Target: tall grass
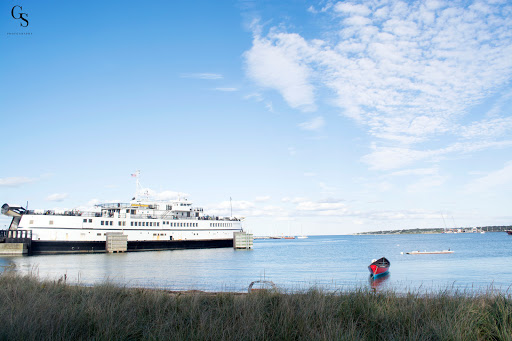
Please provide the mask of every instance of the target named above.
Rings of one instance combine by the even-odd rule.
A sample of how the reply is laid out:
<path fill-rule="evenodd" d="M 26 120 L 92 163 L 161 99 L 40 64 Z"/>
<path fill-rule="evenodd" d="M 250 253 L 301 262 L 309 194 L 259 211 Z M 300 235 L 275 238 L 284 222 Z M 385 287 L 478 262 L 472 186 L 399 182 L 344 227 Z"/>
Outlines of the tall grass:
<path fill-rule="evenodd" d="M 349 292 L 331 293 L 313 290 L 297 293 L 259 292 L 252 294 L 219 293 L 215 294 L 195 293 L 176 294 L 157 290 L 124 288 L 109 284 L 87 287 L 70 285 L 58 281 L 40 280 L 34 277 L 5 273 L 0 276 L 0 340 L 7 340 L 171 340 L 512 340 L 512 298 L 501 294 L 475 294 L 459 293 L 448 290 L 430 294 L 409 293 L 405 295 L 392 292 L 374 293 L 360 288 Z"/>

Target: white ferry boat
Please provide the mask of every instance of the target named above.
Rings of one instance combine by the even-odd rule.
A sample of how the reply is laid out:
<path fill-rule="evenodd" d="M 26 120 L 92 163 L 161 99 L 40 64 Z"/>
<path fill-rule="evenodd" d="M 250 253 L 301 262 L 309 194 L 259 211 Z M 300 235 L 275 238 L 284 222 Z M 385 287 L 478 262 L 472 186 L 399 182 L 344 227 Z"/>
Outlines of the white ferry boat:
<path fill-rule="evenodd" d="M 14 207 L 4 204 L 1 209 L 2 214 L 13 217 L 8 231 L 27 231 L 24 236 L 30 239 L 30 253 L 34 254 L 49 253 L 106 252 L 106 234 L 113 232 L 121 233 L 127 237 L 127 251 L 232 247 L 234 232 L 242 232 L 242 218 L 222 217 L 205 215 L 202 208 L 193 207 L 192 202 L 182 198 L 166 202 L 150 200 L 147 196 L 141 199 L 137 195 L 128 203 L 110 203 L 96 205 L 97 212 L 84 212 L 77 210 L 64 211 L 52 210 L 27 210 L 22 207 Z M 137 188 L 141 188 L 137 178 Z"/>

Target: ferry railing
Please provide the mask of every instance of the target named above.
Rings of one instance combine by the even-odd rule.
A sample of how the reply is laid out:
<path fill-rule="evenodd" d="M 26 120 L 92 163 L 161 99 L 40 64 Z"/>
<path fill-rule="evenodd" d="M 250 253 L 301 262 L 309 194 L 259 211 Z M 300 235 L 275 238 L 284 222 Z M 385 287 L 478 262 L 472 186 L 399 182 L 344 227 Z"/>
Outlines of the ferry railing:
<path fill-rule="evenodd" d="M 36 215 L 43 215 L 64 216 L 74 216 L 95 217 L 101 217 L 101 213 L 99 212 L 92 212 L 72 211 L 56 212 L 52 210 L 42 211 L 32 211 L 28 210 L 23 214 Z"/>
<path fill-rule="evenodd" d="M 129 216 L 133 219 L 163 219 L 174 220 L 178 219 L 193 220 L 201 220 L 224 221 L 240 221 L 240 219 L 233 217 L 204 216 L 198 217 L 190 216 L 192 217 L 181 217 L 171 216 L 167 213 L 159 214 L 128 214 L 124 212 L 113 212 L 109 213 L 105 211 L 101 212 L 92 212 L 72 211 L 56 212 L 52 210 L 45 211 L 27 211 L 23 214 L 38 215 L 67 216 L 95 217 L 116 218 L 121 218 L 125 219 Z"/>
<path fill-rule="evenodd" d="M 0 230 L 0 242 L 4 242 L 7 236 L 8 232 L 8 230 Z"/>
<path fill-rule="evenodd" d="M 5 239 L 6 244 L 7 243 L 26 243 L 30 246 L 32 239 L 32 230 L 7 230 L 7 235 Z"/>
<path fill-rule="evenodd" d="M 103 209 L 111 209 L 124 208 L 128 208 L 132 207 L 132 205 L 127 203 L 107 203 L 103 204 L 98 204 L 94 205 Z"/>

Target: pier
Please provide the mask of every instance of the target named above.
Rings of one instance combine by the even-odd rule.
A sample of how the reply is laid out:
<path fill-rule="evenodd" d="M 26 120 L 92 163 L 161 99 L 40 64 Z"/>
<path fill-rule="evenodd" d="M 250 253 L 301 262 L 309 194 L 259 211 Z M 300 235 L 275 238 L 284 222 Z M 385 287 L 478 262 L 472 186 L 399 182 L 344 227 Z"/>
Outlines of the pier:
<path fill-rule="evenodd" d="M 234 232 L 233 237 L 233 247 L 236 249 L 252 249 L 253 247 L 253 239 L 254 241 L 253 235 L 245 232 Z"/>
<path fill-rule="evenodd" d="M 18 255 L 29 254 L 31 244 L 32 240 L 32 231 L 26 230 L 2 230 L 0 233 L 0 255 Z"/>

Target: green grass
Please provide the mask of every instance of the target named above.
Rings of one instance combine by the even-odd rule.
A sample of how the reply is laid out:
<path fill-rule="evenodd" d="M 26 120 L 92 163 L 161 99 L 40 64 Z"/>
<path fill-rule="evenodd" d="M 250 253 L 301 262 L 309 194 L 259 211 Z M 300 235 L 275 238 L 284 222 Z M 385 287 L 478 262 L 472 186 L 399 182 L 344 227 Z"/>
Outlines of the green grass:
<path fill-rule="evenodd" d="M 428 294 L 411 293 L 403 295 L 392 292 L 375 293 L 362 289 L 339 293 L 328 293 L 313 289 L 298 293 L 259 292 L 252 294 L 219 293 L 215 294 L 195 293 L 176 294 L 157 290 L 124 288 L 109 284 L 88 287 L 69 285 L 58 281 L 40 280 L 32 276 L 23 276 L 8 272 L 0 275 L 0 340 L 234 340 L 512 340 L 512 298 L 501 294 L 471 294 L 448 291 Z"/>

